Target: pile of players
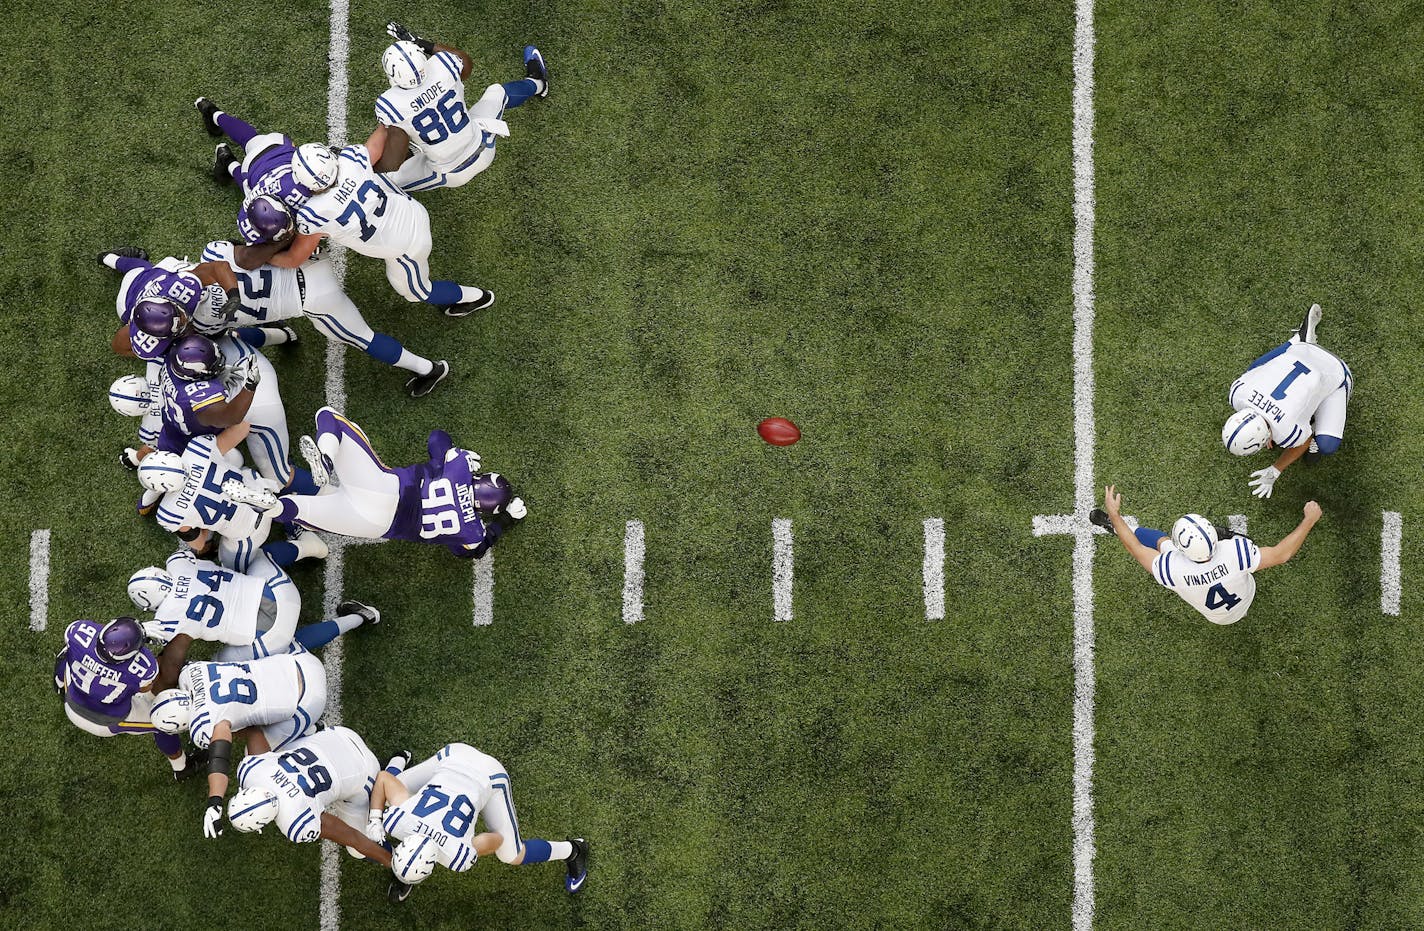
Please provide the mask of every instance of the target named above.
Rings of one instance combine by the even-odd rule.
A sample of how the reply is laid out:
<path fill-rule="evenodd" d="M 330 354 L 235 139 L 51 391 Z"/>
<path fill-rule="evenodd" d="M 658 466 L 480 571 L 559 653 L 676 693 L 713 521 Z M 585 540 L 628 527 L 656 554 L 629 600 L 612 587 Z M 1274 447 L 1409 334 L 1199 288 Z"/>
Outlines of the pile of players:
<path fill-rule="evenodd" d="M 1318 344 L 1318 332 L 1323 314 L 1320 305 L 1314 303 L 1290 338 L 1256 359 L 1228 388 L 1228 401 L 1235 411 L 1222 428 L 1222 442 L 1229 452 L 1240 457 L 1275 448 L 1281 450 L 1274 463 L 1252 473 L 1249 486 L 1257 498 L 1268 499 L 1284 471 L 1302 458 L 1308 464 L 1340 451 L 1348 404 L 1354 388 L 1354 375 L 1344 361 Z M 1302 521 L 1274 546 L 1259 547 L 1244 534 L 1216 526 L 1200 514 L 1189 514 L 1177 520 L 1170 535 L 1149 528 L 1132 529 L 1121 514 L 1121 494 L 1110 484 L 1105 493 L 1105 509 L 1093 509 L 1088 520 L 1116 534 L 1129 553 L 1161 585 L 1175 592 L 1214 624 L 1232 624 L 1244 617 L 1256 597 L 1255 571 L 1286 563 L 1296 554 L 1323 512 L 1314 500 L 1304 503 Z"/>
<path fill-rule="evenodd" d="M 507 480 L 439 429 L 428 433 L 428 462 L 393 468 L 383 465 L 360 426 L 328 407 L 317 412 L 315 435 L 299 440 L 307 468 L 294 468 L 276 372 L 261 350 L 297 339 L 287 320 L 305 315 L 322 333 L 412 374 L 405 387 L 418 398 L 447 378 L 449 363 L 422 358 L 365 323 L 321 249 L 323 239 L 382 261 L 397 293 L 460 317 L 492 306 L 492 292 L 429 277 L 430 217 L 411 193 L 462 186 L 489 165 L 507 128 L 503 112 L 549 92 L 548 68 L 536 47 L 524 48 L 525 78 L 488 87 L 473 105 L 464 99 L 470 56 L 391 23 L 382 65 L 392 85 L 374 104 L 378 125 L 365 143 L 334 148 L 259 131 L 202 97 L 194 104 L 208 133 L 226 138 L 214 152 L 214 178 L 240 188 L 239 240 L 209 242 L 199 263 L 171 257 L 154 262 L 137 246 L 105 251 L 99 262 L 121 274 L 113 351 L 142 360 L 146 373 L 121 377 L 109 391 L 115 410 L 142 418 L 138 443 L 119 456 L 143 486 L 137 509 L 180 539 L 165 565 L 142 568 L 129 579 L 129 596 L 153 620 L 74 621 L 55 663 L 55 687 L 73 724 L 94 735 L 150 734 L 179 779 L 206 772 L 209 796 L 201 818 L 205 837 L 273 824 L 294 843 L 326 838 L 393 871 L 387 895 L 398 903 L 439 864 L 460 872 L 491 852 L 508 865 L 564 861 L 569 892 L 582 889 L 589 847 L 580 837 L 557 842 L 521 837 L 505 768 L 498 760 L 463 743 L 451 743 L 417 766 L 406 750 L 382 766 L 356 731 L 319 725 L 326 701 L 325 667 L 311 652 L 355 628 L 381 623 L 377 608 L 346 600 L 331 619 L 298 628 L 301 598 L 287 568 L 300 559 L 325 559 L 329 546 L 320 533 L 441 544 L 460 557 L 479 558 L 528 511 Z M 188 662 L 194 640 L 216 645 L 209 661 Z M 243 748 L 231 797 L 235 744 Z M 286 529 L 286 538 L 270 539 L 274 521 Z"/>

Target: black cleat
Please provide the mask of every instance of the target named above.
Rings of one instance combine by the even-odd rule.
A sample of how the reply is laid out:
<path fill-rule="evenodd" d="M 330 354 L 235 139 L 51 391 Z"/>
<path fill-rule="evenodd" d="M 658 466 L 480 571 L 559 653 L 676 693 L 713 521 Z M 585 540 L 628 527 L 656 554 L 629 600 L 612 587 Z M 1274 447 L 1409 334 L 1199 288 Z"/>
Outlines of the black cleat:
<path fill-rule="evenodd" d="M 240 161 L 226 142 L 218 144 L 215 148 L 211 174 L 214 181 L 221 185 L 233 184 L 235 180 L 231 171 L 231 167 Z"/>
<path fill-rule="evenodd" d="M 434 361 L 432 370 L 424 375 L 418 375 L 411 378 L 404 384 L 410 396 L 418 398 L 428 395 L 449 373 L 449 365 L 445 360 Z"/>
<path fill-rule="evenodd" d="M 208 765 L 209 755 L 207 749 L 197 749 L 188 755 L 187 762 L 184 769 L 180 771 L 173 771 L 175 781 L 182 782 L 202 771 Z"/>
<path fill-rule="evenodd" d="M 587 876 L 589 845 L 583 838 L 568 838 L 574 849 L 573 855 L 566 861 L 566 890 L 571 894 L 577 894 L 584 886 Z"/>
<path fill-rule="evenodd" d="M 338 617 L 346 615 L 357 615 L 363 618 L 363 626 L 368 625 L 372 626 L 380 624 L 381 615 L 378 609 L 360 602 L 352 600 L 340 602 L 336 608 L 336 613 Z"/>
<path fill-rule="evenodd" d="M 408 749 L 402 749 L 395 752 L 385 766 L 389 767 L 397 758 L 403 761 L 401 767 L 402 771 L 408 768 L 413 761 L 413 751 Z"/>
<path fill-rule="evenodd" d="M 525 47 L 523 53 L 526 73 L 526 77 L 543 82 L 543 87 L 537 96 L 545 99 L 549 93 L 549 75 L 546 63 L 537 47 L 531 45 Z"/>
<path fill-rule="evenodd" d="M 1312 436 L 1307 452 L 1303 458 L 1304 462 L 1308 464 L 1316 464 L 1323 456 L 1320 450 L 1316 439 Z"/>
<path fill-rule="evenodd" d="M 1088 520 L 1092 525 L 1103 528 L 1109 531 L 1114 531 L 1113 523 L 1106 511 L 1100 508 L 1094 508 L 1089 513 Z"/>
<path fill-rule="evenodd" d="M 104 259 L 110 256 L 148 261 L 149 256 L 144 248 L 135 246 L 121 246 L 98 253 L 98 262 L 101 266 L 108 267 Z"/>
<path fill-rule="evenodd" d="M 215 120 L 220 109 L 212 101 L 205 97 L 200 97 L 195 100 L 194 105 L 199 114 L 206 132 L 214 138 L 225 135 Z"/>
<path fill-rule="evenodd" d="M 477 300 L 450 305 L 444 308 L 445 315 L 451 317 L 463 317 L 492 306 L 495 301 L 495 296 L 492 291 L 481 289 L 481 297 Z"/>
<path fill-rule="evenodd" d="M 1215 531 L 1219 540 L 1224 540 L 1234 538 L 1240 534 L 1229 528 L 1218 525 L 1212 525 Z"/>
<path fill-rule="evenodd" d="M 387 894 L 388 901 L 394 905 L 402 904 L 409 896 L 413 889 L 413 885 L 405 883 L 395 879 L 392 879 L 388 887 Z"/>

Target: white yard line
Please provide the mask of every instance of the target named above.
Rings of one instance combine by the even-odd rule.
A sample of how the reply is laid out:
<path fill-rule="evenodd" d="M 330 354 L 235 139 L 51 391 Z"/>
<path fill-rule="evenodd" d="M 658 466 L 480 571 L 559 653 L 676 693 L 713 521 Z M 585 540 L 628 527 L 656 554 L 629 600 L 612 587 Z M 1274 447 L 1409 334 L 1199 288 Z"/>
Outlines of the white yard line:
<path fill-rule="evenodd" d="M 1248 532 L 1248 519 L 1246 515 L 1238 514 L 1228 515 L 1228 529 L 1237 534 L 1246 535 Z"/>
<path fill-rule="evenodd" d="M 327 118 L 328 140 L 332 145 L 344 145 L 347 133 L 349 34 L 349 0 L 331 0 L 330 11 L 328 111 Z M 322 931 L 338 931 L 340 924 L 340 872 L 342 852 L 338 844 L 325 841 L 321 846 L 319 925 Z M 323 659 L 327 674 L 327 704 L 324 719 L 328 724 L 340 724 L 341 717 L 343 645 L 339 636 L 324 648 Z M 344 344 L 330 339 L 327 350 L 326 404 L 344 413 L 346 405 Z M 325 573 L 324 618 L 335 617 L 335 606 L 343 599 L 345 543 L 332 540 Z M 345 280 L 345 249 L 335 249 L 333 256 L 333 269 L 338 281 Z"/>
<path fill-rule="evenodd" d="M 1382 525 L 1381 611 L 1387 615 L 1396 616 L 1400 615 L 1400 605 L 1402 590 L 1401 564 L 1402 528 L 1402 516 L 1400 512 L 1384 511 Z"/>
<path fill-rule="evenodd" d="M 1074 320 L 1075 513 L 1085 523 L 1076 536 L 1073 557 L 1074 604 L 1073 825 L 1073 861 L 1074 885 L 1072 920 L 1073 931 L 1090 931 L 1095 911 L 1095 833 L 1093 787 L 1095 720 L 1095 639 L 1092 589 L 1094 541 L 1085 519 L 1096 498 L 1094 467 L 1095 443 L 1093 351 L 1095 186 L 1093 143 L 1094 123 L 1094 0 L 1077 0 L 1073 61 L 1074 265 L 1073 274 Z"/>
<path fill-rule="evenodd" d="M 943 620 L 945 615 L 944 567 L 945 553 L 945 533 L 943 518 L 928 518 L 923 521 L 924 531 L 923 587 L 926 620 Z"/>
<path fill-rule="evenodd" d="M 645 532 L 643 523 L 638 520 L 630 520 L 626 522 L 625 537 L 625 578 L 623 592 L 622 620 L 626 625 L 643 621 L 644 611 L 644 578 Z"/>
<path fill-rule="evenodd" d="M 773 565 L 773 592 L 774 616 L 776 621 L 788 621 L 793 619 L 793 585 L 794 561 L 792 520 L 778 517 L 771 522 L 774 540 Z"/>
<path fill-rule="evenodd" d="M 473 561 L 473 626 L 489 626 L 493 623 L 494 595 L 493 551 L 490 550 L 482 557 Z"/>
<path fill-rule="evenodd" d="M 50 556 L 50 529 L 32 530 L 30 541 L 30 577 L 29 581 L 30 601 L 30 630 L 37 632 L 45 631 L 47 623 L 49 596 Z"/>

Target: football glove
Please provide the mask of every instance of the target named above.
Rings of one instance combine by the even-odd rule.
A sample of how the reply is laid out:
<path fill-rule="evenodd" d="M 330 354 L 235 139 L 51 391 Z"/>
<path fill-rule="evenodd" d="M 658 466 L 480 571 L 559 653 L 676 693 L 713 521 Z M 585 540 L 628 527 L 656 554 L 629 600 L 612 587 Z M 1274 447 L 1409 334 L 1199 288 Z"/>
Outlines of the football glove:
<path fill-rule="evenodd" d="M 527 515 L 527 508 L 521 497 L 515 497 L 510 500 L 505 509 L 509 516 L 517 520 L 522 519 Z"/>
<path fill-rule="evenodd" d="M 127 447 L 120 453 L 119 462 L 121 466 L 130 471 L 136 472 L 139 467 L 140 461 L 135 448 Z"/>
<path fill-rule="evenodd" d="M 236 374 L 240 375 L 244 378 L 243 387 L 247 390 L 254 390 L 260 382 L 261 376 L 253 356 L 248 356 L 241 361 L 234 370 Z"/>
<path fill-rule="evenodd" d="M 390 21 L 387 25 L 387 33 L 394 39 L 398 41 L 408 41 L 417 45 L 426 56 L 434 54 L 434 43 L 418 36 L 401 24 L 395 21 Z"/>
<path fill-rule="evenodd" d="M 1271 496 L 1274 484 L 1282 473 L 1272 465 L 1252 473 L 1252 479 L 1249 483 L 1253 493 L 1256 497 L 1264 499 Z"/>
<path fill-rule="evenodd" d="M 382 820 L 382 811 L 375 809 L 371 809 L 369 813 L 369 819 L 365 830 L 366 836 L 374 842 L 381 845 L 385 840 L 385 833 Z"/>
<path fill-rule="evenodd" d="M 221 836 L 223 832 L 223 801 L 221 796 L 210 796 L 204 813 L 203 832 L 206 838 L 213 839 Z"/>
<path fill-rule="evenodd" d="M 68 648 L 67 644 L 56 654 L 54 672 L 54 686 L 56 694 L 63 698 L 66 693 Z"/>

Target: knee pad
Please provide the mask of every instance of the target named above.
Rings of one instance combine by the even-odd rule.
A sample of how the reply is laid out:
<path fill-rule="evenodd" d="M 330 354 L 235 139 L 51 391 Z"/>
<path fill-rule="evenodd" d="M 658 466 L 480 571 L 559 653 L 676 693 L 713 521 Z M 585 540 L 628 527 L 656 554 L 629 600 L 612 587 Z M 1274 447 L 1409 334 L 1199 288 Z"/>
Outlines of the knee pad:
<path fill-rule="evenodd" d="M 1315 439 L 1318 450 L 1323 455 L 1332 455 L 1338 451 L 1342 442 L 1342 438 L 1322 435 L 1317 435 Z"/>

